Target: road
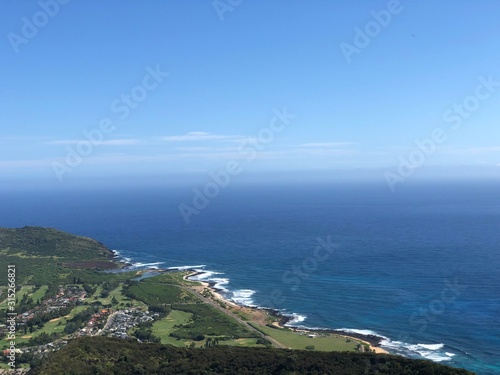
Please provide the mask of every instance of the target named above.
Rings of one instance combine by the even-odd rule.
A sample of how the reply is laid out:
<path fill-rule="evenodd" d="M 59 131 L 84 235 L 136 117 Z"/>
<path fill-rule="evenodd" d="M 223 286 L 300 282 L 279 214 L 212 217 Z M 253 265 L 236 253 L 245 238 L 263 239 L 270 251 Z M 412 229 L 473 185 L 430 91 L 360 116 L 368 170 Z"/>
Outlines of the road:
<path fill-rule="evenodd" d="M 201 300 L 217 309 L 226 315 L 234 319 L 241 324 L 251 331 L 257 332 L 260 336 L 271 342 L 274 346 L 278 348 L 287 349 L 287 347 L 275 339 L 271 337 L 264 334 L 246 322 L 236 315 L 221 306 L 213 300 L 205 297 L 196 291 L 188 287 L 182 285 L 166 284 L 162 285 L 170 285 L 178 287 L 194 295 Z"/>
<path fill-rule="evenodd" d="M 105 326 L 97 333 L 97 335 L 101 335 L 100 334 L 110 328 L 108 327 L 111 326 L 113 322 L 114 318 L 118 313 L 119 312 L 115 312 L 111 314 L 110 314 L 107 319 Z"/>

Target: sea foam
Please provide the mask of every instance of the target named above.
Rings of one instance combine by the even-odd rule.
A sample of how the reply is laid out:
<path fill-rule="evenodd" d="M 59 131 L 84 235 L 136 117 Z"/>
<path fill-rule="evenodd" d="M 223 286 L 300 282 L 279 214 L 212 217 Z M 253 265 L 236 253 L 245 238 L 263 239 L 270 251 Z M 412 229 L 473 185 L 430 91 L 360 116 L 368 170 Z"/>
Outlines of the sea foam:
<path fill-rule="evenodd" d="M 252 297 L 256 292 L 256 291 L 249 289 L 240 289 L 242 290 L 237 290 L 232 292 L 232 295 L 231 300 L 237 304 L 245 306 L 254 307 L 256 306 L 253 301 Z"/>
<path fill-rule="evenodd" d="M 201 269 L 205 267 L 205 265 L 196 265 L 194 266 L 180 266 L 168 267 L 167 270 L 180 270 L 178 271 L 190 270 L 192 269 L 198 271 L 198 269 Z M 202 271 L 204 270 L 199 270 Z"/>
<path fill-rule="evenodd" d="M 339 331 L 342 331 L 348 333 L 358 334 L 368 336 L 374 336 L 379 337 L 385 340 L 388 340 L 388 338 L 374 331 L 365 329 L 356 329 L 344 328 L 340 328 Z"/>
<path fill-rule="evenodd" d="M 389 351 L 406 356 L 414 358 L 423 358 L 437 362 L 450 361 L 456 355 L 448 351 L 442 351 L 445 347 L 444 343 L 433 344 L 424 344 L 420 343 L 414 344 L 398 341 L 392 341 L 389 339 L 381 340 L 381 346 Z"/>
<path fill-rule="evenodd" d="M 129 267 L 133 269 L 144 268 L 152 268 L 159 265 L 164 264 L 164 262 L 158 262 L 148 263 L 136 262 L 138 263 L 134 263 Z"/>
<path fill-rule="evenodd" d="M 307 319 L 307 316 L 294 313 L 286 314 L 285 312 L 284 316 L 291 318 L 285 325 L 285 326 L 292 327 L 304 327 L 299 324 L 303 322 Z"/>

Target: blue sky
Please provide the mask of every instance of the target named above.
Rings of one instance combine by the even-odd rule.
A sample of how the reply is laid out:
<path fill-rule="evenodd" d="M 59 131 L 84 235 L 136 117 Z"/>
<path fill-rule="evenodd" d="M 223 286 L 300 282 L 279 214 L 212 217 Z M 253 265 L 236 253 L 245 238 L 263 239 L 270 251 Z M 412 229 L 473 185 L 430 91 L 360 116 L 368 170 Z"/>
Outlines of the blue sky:
<path fill-rule="evenodd" d="M 494 176 L 500 171 L 500 84 L 499 16 L 500 6 L 497 1 L 394 1 L 294 1 L 234 0 L 210 1 L 66 1 L 45 0 L 0 3 L 0 178 L 2 182 L 44 180 L 59 183 L 77 179 L 162 176 L 207 173 L 224 169 L 228 161 L 237 161 L 247 173 L 315 173 L 332 176 L 352 169 L 383 178 L 386 172 L 396 173 L 403 160 L 420 151 L 415 141 L 431 141 L 436 128 L 444 133 L 415 168 L 420 172 L 435 170 L 468 174 L 475 169 Z M 83 132 L 101 132 L 90 149 Z M 456 104 L 469 107 L 457 118 Z M 283 111 L 288 114 L 285 123 L 274 118 Z M 357 50 L 346 58 L 346 44 Z M 109 121 L 106 133 L 98 128 L 103 121 Z M 364 41 L 356 38 L 360 30 L 366 35 Z M 132 96 L 127 103 L 122 95 Z"/>

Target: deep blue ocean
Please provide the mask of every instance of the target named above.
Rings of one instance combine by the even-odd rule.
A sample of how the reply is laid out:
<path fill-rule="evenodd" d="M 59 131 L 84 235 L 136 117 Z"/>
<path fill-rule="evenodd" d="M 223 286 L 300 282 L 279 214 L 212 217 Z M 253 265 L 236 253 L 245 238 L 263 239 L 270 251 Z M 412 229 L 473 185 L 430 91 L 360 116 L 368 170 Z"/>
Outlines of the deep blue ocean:
<path fill-rule="evenodd" d="M 215 280 L 228 297 L 245 304 L 281 309 L 293 317 L 291 324 L 321 328 L 339 328 L 365 331 L 384 336 L 383 347 L 392 352 L 415 358 L 426 358 L 475 371 L 479 374 L 500 374 L 500 190 L 497 183 L 456 183 L 400 185 L 394 194 L 386 186 L 370 184 L 302 185 L 266 185 L 229 186 L 186 225 L 178 209 L 179 203 L 191 204 L 192 187 L 57 191 L 1 193 L 1 227 L 45 226 L 95 238 L 141 267 L 146 263 L 156 267 L 196 266 L 207 271 L 202 277 Z"/>

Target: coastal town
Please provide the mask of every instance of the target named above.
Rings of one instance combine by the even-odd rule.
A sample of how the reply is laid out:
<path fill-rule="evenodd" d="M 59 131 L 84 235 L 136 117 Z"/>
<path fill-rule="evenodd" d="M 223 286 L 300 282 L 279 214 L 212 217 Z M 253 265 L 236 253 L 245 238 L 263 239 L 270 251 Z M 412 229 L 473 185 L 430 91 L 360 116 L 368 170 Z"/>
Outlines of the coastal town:
<path fill-rule="evenodd" d="M 50 290 L 48 286 L 23 287 L 19 291 L 16 337 L 17 344 L 15 351 L 18 362 L 32 362 L 64 347 L 70 340 L 80 337 L 103 336 L 136 340 L 140 342 L 159 342 L 164 340 L 155 336 L 152 329 L 153 324 L 163 324 L 166 318 L 161 309 L 156 308 L 133 298 L 125 290 L 131 286 L 119 283 L 110 291 L 108 285 L 69 284 Z M 283 348 L 291 348 L 278 340 L 269 330 L 282 330 L 309 339 L 304 349 L 315 349 L 314 343 L 330 337 L 328 333 L 310 332 L 306 330 L 285 328 L 278 323 L 285 317 L 273 316 L 270 311 L 241 306 L 224 299 L 213 286 L 207 283 L 189 281 L 188 276 L 196 275 L 196 271 L 186 270 L 180 273 L 171 270 L 162 274 L 170 281 L 175 280 L 181 284 L 174 287 L 183 294 L 182 299 L 191 303 L 208 305 L 224 314 L 252 332 L 258 343 Z M 369 343 L 358 340 L 354 343 L 352 338 L 345 338 L 345 343 L 354 350 L 362 352 L 381 348 L 371 348 Z M 179 345 L 199 346 L 200 343 L 194 340 L 177 341 Z M 3 323 L 0 327 L 0 337 L 7 338 L 7 326 Z M 11 349 L 5 348 L 2 353 L 5 361 L 11 353 Z M 176 296 L 173 301 L 165 300 L 171 308 L 173 302 L 180 302 Z M 173 328 L 169 336 L 175 336 Z M 212 343 L 211 339 L 207 336 L 206 341 Z M 173 287 L 164 285 L 165 290 Z M 162 276 L 161 271 L 154 274 Z M 144 274 L 143 270 L 136 274 Z"/>
<path fill-rule="evenodd" d="M 43 355 L 58 350 L 67 344 L 68 340 L 79 337 L 100 335 L 125 339 L 132 339 L 130 331 L 142 324 L 152 322 L 159 317 L 159 313 L 152 313 L 145 308 L 131 307 L 123 309 L 123 307 L 112 307 L 114 304 L 103 305 L 99 298 L 93 298 L 81 285 L 59 286 L 55 295 L 35 301 L 22 297 L 20 309 L 29 308 L 19 313 L 15 318 L 17 325 L 16 333 L 22 346 L 18 346 L 15 350 L 18 358 L 23 355 L 28 358 L 37 355 Z M 6 324 L 0 324 L 0 337 L 6 337 L 8 332 Z M 93 313 L 84 315 L 82 320 L 74 318 L 83 312 L 82 308 L 86 308 Z M 10 355 L 10 349 L 4 349 L 2 352 L 4 359 Z M 61 337 L 55 333 L 59 331 L 66 334 Z M 38 288 L 33 288 L 31 295 L 36 294 Z M 44 330 L 45 326 L 51 327 Z"/>

